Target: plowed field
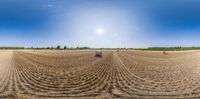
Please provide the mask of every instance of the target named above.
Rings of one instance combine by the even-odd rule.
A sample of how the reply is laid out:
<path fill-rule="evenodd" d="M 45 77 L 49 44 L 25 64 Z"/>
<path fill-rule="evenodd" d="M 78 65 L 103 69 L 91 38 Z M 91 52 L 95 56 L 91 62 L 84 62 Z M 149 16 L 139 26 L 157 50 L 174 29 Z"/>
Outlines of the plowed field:
<path fill-rule="evenodd" d="M 16 51 L 8 51 L 0 50 L 0 98 L 15 98 L 34 99 L 41 98 L 39 99 L 48 98 L 118 98 L 139 98 L 137 99 L 146 98 L 164 98 L 168 99 L 177 98 L 200 98 L 200 51 L 187 51 L 167 52 L 167 54 L 162 54 L 162 52 L 156 51 L 103 51 L 103 58 L 95 58 L 95 51 Z"/>

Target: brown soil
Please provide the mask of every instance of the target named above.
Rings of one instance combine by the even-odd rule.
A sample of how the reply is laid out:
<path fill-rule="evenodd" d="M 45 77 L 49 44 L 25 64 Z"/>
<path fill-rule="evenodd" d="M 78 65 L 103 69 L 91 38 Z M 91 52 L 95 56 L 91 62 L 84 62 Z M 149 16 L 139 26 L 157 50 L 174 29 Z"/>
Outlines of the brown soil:
<path fill-rule="evenodd" d="M 81 98 L 86 99 L 94 99 L 129 98 L 138 98 L 136 99 L 147 98 L 157 99 L 163 98 L 167 99 L 178 98 L 200 98 L 200 51 L 186 51 L 168 52 L 165 54 L 159 51 L 105 51 L 103 53 L 103 57 L 99 59 L 95 58 L 95 51 L 24 51 L 6 51 L 0 50 L 0 98 L 13 99 L 55 99 L 77 99 Z"/>

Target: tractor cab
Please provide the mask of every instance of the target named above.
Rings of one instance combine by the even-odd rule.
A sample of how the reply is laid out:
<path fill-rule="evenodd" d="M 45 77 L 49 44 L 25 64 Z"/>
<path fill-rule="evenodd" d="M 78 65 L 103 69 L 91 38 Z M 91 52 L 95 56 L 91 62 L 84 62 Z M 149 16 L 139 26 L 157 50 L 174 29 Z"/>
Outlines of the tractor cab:
<path fill-rule="evenodd" d="M 102 57 L 103 55 L 102 56 L 102 51 L 98 50 L 97 49 L 95 56 L 98 57 Z"/>

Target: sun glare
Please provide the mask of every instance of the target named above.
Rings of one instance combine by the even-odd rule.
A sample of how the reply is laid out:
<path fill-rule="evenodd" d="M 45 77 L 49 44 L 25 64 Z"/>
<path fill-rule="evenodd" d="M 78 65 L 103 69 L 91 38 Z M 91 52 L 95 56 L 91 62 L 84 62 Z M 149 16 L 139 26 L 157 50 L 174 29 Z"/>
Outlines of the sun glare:
<path fill-rule="evenodd" d="M 96 32 L 99 36 L 100 35 L 104 34 L 104 30 L 102 28 L 98 28 L 97 30 L 96 28 Z"/>

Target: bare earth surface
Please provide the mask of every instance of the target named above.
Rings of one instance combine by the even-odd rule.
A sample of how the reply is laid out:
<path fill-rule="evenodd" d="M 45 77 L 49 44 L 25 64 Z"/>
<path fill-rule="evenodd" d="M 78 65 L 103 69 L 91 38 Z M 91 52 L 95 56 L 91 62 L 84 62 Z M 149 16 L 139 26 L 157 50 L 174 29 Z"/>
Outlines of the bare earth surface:
<path fill-rule="evenodd" d="M 104 51 L 102 58 L 95 58 L 95 51 L 28 51 L 24 50 L 22 51 L 0 50 L 0 98 L 15 99 L 17 98 L 22 99 L 71 99 L 77 99 L 81 98 L 86 99 L 99 99 L 122 98 L 139 99 L 143 98 L 152 99 L 159 99 L 163 98 L 167 99 L 178 98 L 200 98 L 200 51 L 181 51 L 169 52 L 165 55 L 158 51 Z"/>

